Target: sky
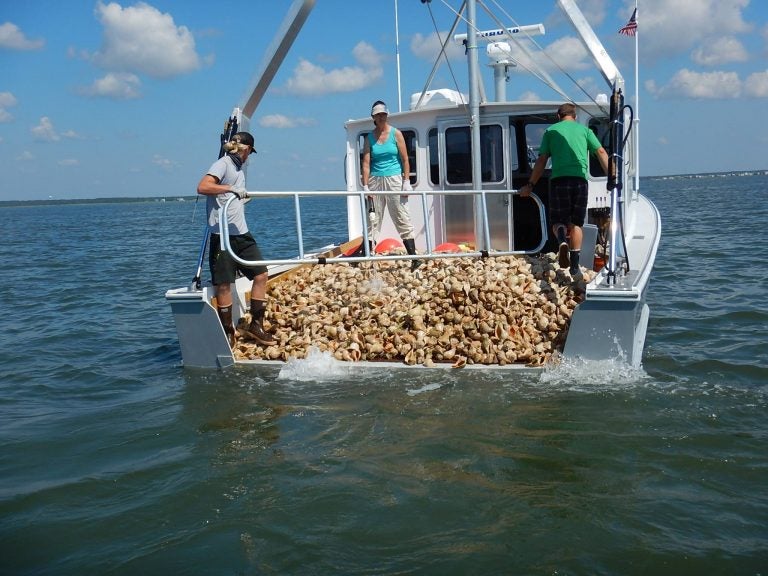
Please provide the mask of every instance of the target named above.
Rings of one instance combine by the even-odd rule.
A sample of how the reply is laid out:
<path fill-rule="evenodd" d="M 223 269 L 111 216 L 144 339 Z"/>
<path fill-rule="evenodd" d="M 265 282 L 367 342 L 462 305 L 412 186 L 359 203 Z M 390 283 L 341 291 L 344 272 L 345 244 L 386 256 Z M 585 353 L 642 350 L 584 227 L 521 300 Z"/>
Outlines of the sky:
<path fill-rule="evenodd" d="M 232 1 L 168 0 L 129 2 L 39 0 L 35 2 L 0 1 L 0 201 L 76 198 L 193 196 L 199 179 L 217 157 L 222 126 L 234 107 L 243 104 L 266 53 L 290 6 L 289 0 Z M 639 123 L 642 176 L 768 169 L 768 131 L 763 123 L 768 102 L 768 3 L 764 0 L 638 0 L 639 80 L 635 102 L 634 39 L 617 33 L 631 16 L 636 0 L 576 0 L 626 79 L 627 102 L 636 107 Z M 392 111 L 407 109 L 411 95 L 424 89 L 439 43 L 450 28 L 461 0 L 319 0 L 249 124 L 259 152 L 248 161 L 248 188 L 254 190 L 344 189 L 345 120 L 368 116 L 372 101 L 384 99 Z M 479 29 L 543 23 L 547 33 L 532 40 L 581 86 L 562 82 L 556 69 L 551 73 L 572 99 L 608 91 L 554 0 L 483 0 L 500 20 L 494 20 L 478 5 Z M 563 100 L 559 95 L 518 67 L 511 73 L 506 97 Z M 451 44 L 450 67 L 441 64 L 429 88 L 452 88 L 467 93 L 467 76 L 461 49 Z M 494 95 L 493 74 L 482 51 L 480 58 L 486 94 Z M 399 17 L 396 37 L 395 6 Z"/>

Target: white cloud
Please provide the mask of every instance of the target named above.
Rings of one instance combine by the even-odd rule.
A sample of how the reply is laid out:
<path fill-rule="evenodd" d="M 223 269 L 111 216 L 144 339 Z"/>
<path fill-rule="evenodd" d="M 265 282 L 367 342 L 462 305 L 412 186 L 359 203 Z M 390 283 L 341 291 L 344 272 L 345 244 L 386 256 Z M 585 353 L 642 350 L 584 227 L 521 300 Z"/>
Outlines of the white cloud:
<path fill-rule="evenodd" d="M 83 136 L 82 136 L 73 130 L 66 130 L 60 134 L 63 138 L 72 139 L 83 139 Z"/>
<path fill-rule="evenodd" d="M 290 117 L 280 114 L 274 114 L 261 117 L 258 122 L 261 127 L 270 128 L 284 129 L 315 125 L 316 121 L 310 118 Z"/>
<path fill-rule="evenodd" d="M 744 93 L 748 96 L 758 98 L 768 98 L 768 70 L 765 71 L 754 73 L 747 77 L 747 78 L 744 82 Z"/>
<path fill-rule="evenodd" d="M 6 108 L 14 106 L 18 103 L 14 95 L 10 92 L 0 92 L 0 123 L 4 123 L 11 122 L 14 118 L 12 114 L 6 110 Z"/>
<path fill-rule="evenodd" d="M 104 29 L 102 48 L 94 56 L 94 62 L 109 70 L 141 73 L 158 78 L 170 77 L 195 70 L 200 67 L 200 60 L 196 52 L 194 37 L 186 26 L 176 26 L 171 15 L 160 11 L 144 2 L 140 2 L 133 6 L 124 8 L 115 2 L 104 4 L 99 2 L 96 7 L 96 13 Z"/>
<path fill-rule="evenodd" d="M 44 116 L 40 118 L 40 121 L 38 125 L 31 128 L 31 132 L 34 139 L 38 141 L 47 141 L 51 142 L 60 140 L 60 137 L 54 128 L 53 124 L 49 118 Z"/>
<path fill-rule="evenodd" d="M 682 69 L 677 72 L 665 86 L 660 87 L 652 80 L 645 83 L 646 89 L 651 93 L 660 98 L 677 97 L 682 97 L 702 99 L 733 99 L 741 96 L 741 81 L 737 73 L 731 72 L 718 71 L 703 73 Z"/>
<path fill-rule="evenodd" d="M 714 38 L 745 33 L 751 30 L 752 26 L 744 21 L 742 12 L 748 7 L 750 0 L 643 0 L 638 13 L 638 29 L 643 39 L 643 54 L 653 58 L 666 57 L 674 53 L 682 53 L 699 44 L 709 42 Z M 630 6 L 635 2 L 627 2 L 622 14 L 631 14 Z"/>
<path fill-rule="evenodd" d="M 169 159 L 156 154 L 155 154 L 150 162 L 165 171 L 172 171 L 179 164 Z"/>
<path fill-rule="evenodd" d="M 103 77 L 94 81 L 90 86 L 81 89 L 81 93 L 88 96 L 109 98 L 117 100 L 123 100 L 141 98 L 140 90 L 141 84 L 140 80 L 136 75 L 127 73 L 108 73 Z"/>
<path fill-rule="evenodd" d="M 14 24 L 10 22 L 6 22 L 0 25 L 0 48 L 5 48 L 13 50 L 20 50 L 25 51 L 42 49 L 45 43 L 43 39 L 35 40 L 29 40 L 21 30 Z"/>
<path fill-rule="evenodd" d="M 574 36 L 567 36 L 557 40 L 545 48 L 545 53 L 564 70 L 580 70 L 587 69 L 592 67 L 591 59 L 587 60 L 589 56 L 582 42 Z"/>
<path fill-rule="evenodd" d="M 80 164 L 79 160 L 70 158 L 66 159 L 64 159 L 57 161 L 58 165 L 63 166 L 75 166 Z"/>
<path fill-rule="evenodd" d="M 319 96 L 333 93 L 348 92 L 359 90 L 380 79 L 384 73 L 381 64 L 383 57 L 375 49 L 365 42 L 360 42 L 354 48 L 352 53 L 360 66 L 348 66 L 328 71 L 306 59 L 301 59 L 292 76 L 286 83 L 286 90 L 290 93 L 302 96 Z"/>
<path fill-rule="evenodd" d="M 382 55 L 376 51 L 374 47 L 364 41 L 360 41 L 353 49 L 352 53 L 357 62 L 365 67 L 373 69 L 380 68 L 384 59 Z"/>
<path fill-rule="evenodd" d="M 698 64 L 704 66 L 716 66 L 734 62 L 744 62 L 748 60 L 748 53 L 741 42 L 732 36 L 728 36 L 717 38 L 706 42 L 692 52 L 692 57 L 693 61 Z"/>
<path fill-rule="evenodd" d="M 541 101 L 542 99 L 536 92 L 530 91 L 525 91 L 520 95 L 519 100 L 529 101 Z"/>
<path fill-rule="evenodd" d="M 434 62 L 439 53 L 442 45 L 441 40 L 445 40 L 448 34 L 448 31 L 442 31 L 439 36 L 434 32 L 426 36 L 418 33 L 413 36 L 410 43 L 410 48 L 412 53 L 419 58 L 427 61 Z M 453 60 L 463 58 L 464 52 L 464 48 L 451 39 L 446 46 L 446 53 L 449 59 Z"/>
<path fill-rule="evenodd" d="M 67 130 L 61 133 L 57 132 L 53 125 L 53 124 L 49 117 L 45 116 L 40 118 L 40 121 L 38 125 L 31 128 L 31 132 L 34 139 L 38 141 L 46 141 L 50 142 L 62 140 L 62 138 L 71 139 L 78 139 L 82 138 L 79 134 L 72 130 Z"/>
<path fill-rule="evenodd" d="M 16 157 L 16 161 L 29 162 L 34 161 L 36 158 L 30 151 L 26 150 Z"/>
<path fill-rule="evenodd" d="M 10 92 L 0 92 L 0 107 L 5 107 L 17 105 L 17 101 L 14 95 Z"/>
<path fill-rule="evenodd" d="M 606 17 L 607 11 L 607 0 L 579 0 L 578 4 L 581 10 L 584 14 L 589 15 L 589 20 L 592 26 L 598 26 L 602 24 Z"/>

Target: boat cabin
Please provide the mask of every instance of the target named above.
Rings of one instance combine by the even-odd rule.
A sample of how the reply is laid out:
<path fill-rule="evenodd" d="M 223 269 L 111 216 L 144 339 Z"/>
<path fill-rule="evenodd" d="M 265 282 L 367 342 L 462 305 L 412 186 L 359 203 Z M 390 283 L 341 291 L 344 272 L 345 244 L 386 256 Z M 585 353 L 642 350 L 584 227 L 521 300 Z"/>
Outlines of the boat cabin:
<path fill-rule="evenodd" d="M 550 229 L 547 213 L 550 166 L 534 190 L 545 210 L 529 198 L 521 198 L 514 193 L 529 180 L 543 132 L 557 120 L 556 111 L 561 102 L 494 102 L 481 105 L 481 124 L 480 131 L 482 188 L 486 192 L 484 212 L 479 194 L 462 192 L 472 190 L 472 166 L 470 124 L 464 96 L 451 90 L 435 91 L 422 108 L 400 113 L 390 113 L 389 123 L 403 132 L 410 160 L 412 193 L 409 197 L 409 207 L 416 234 L 417 249 L 424 251 L 444 243 L 450 243 L 503 252 L 529 252 L 552 251 L 556 248 L 546 233 L 542 238 L 541 220 L 545 221 L 544 230 Z M 347 188 L 349 192 L 362 190 L 362 156 L 365 139 L 373 127 L 371 119 L 347 121 Z M 589 217 L 596 223 L 610 208 L 610 195 L 606 190 L 606 177 L 597 161 L 593 158 L 590 167 Z M 602 108 L 593 103 L 578 104 L 578 121 L 588 125 L 608 149 L 609 123 L 606 106 Z M 348 199 L 349 238 L 362 235 L 360 201 L 351 195 Z M 380 238 L 399 237 L 387 214 Z M 487 217 L 490 246 L 486 246 L 483 234 L 483 220 Z"/>

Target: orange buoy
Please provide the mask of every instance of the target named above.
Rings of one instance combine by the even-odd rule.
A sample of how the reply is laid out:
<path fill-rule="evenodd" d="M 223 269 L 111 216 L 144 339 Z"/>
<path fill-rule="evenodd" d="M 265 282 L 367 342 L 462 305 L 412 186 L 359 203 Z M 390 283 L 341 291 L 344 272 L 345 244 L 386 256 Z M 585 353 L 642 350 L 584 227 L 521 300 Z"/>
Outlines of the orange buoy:
<path fill-rule="evenodd" d="M 404 248 L 403 244 L 398 240 L 391 238 L 386 238 L 377 243 L 375 249 L 375 254 L 381 254 L 391 252 L 397 248 Z"/>
<path fill-rule="evenodd" d="M 447 242 L 437 246 L 434 251 L 437 253 L 456 253 L 461 251 L 460 247 L 454 243 Z"/>

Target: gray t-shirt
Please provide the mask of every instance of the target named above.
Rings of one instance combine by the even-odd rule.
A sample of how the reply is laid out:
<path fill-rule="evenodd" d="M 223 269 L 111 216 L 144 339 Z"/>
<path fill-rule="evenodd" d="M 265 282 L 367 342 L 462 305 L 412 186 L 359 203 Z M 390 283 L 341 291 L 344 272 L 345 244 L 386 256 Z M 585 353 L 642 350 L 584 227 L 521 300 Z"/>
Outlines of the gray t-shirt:
<path fill-rule="evenodd" d="M 231 159 L 226 155 L 213 163 L 207 173 L 217 178 L 220 184 L 236 187 L 245 188 L 245 176 L 243 171 L 237 169 Z M 245 234 L 248 230 L 244 214 L 244 204 L 240 199 L 236 199 L 231 202 L 227 215 L 228 231 L 230 235 Z M 209 229 L 211 233 L 219 234 L 219 214 L 227 200 L 233 196 L 230 192 L 214 196 L 208 195 L 206 201 Z"/>

